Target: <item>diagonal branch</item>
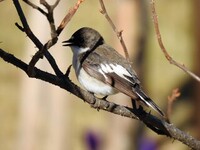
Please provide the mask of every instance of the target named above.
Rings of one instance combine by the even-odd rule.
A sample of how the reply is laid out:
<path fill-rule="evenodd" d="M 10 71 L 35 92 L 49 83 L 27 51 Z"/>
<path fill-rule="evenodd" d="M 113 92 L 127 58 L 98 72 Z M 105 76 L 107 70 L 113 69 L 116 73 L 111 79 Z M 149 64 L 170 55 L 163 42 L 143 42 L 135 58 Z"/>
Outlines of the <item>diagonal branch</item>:
<path fill-rule="evenodd" d="M 18 15 L 19 16 L 23 26 L 24 30 L 27 35 L 32 41 L 36 46 L 37 47 L 40 49 L 43 47 L 42 43 L 40 42 L 38 38 L 34 35 L 29 26 L 26 19 L 22 9 L 18 0 L 13 0 L 13 2 L 17 11 Z"/>
<path fill-rule="evenodd" d="M 32 77 L 49 83 L 59 87 L 73 94 L 81 99 L 85 102 L 86 102 L 94 108 L 98 108 L 98 109 L 106 111 L 119 115 L 134 119 L 138 119 L 139 118 L 148 127 L 158 134 L 163 135 L 165 135 L 174 139 L 178 140 L 193 149 L 200 149 L 200 141 L 197 140 L 190 135 L 182 131 L 177 128 L 172 124 L 167 123 L 167 122 L 156 117 L 150 114 L 145 112 L 142 107 L 136 108 L 136 106 L 133 107 L 133 109 L 110 102 L 105 100 L 99 99 L 95 97 L 90 93 L 84 90 L 77 86 L 67 77 L 59 77 L 55 75 L 43 71 L 35 67 L 34 66 L 35 73 Z M 6 52 L 0 48 L 0 57 L 5 61 L 19 68 L 25 72 L 27 75 L 28 73 L 27 71 L 28 65 L 11 54 Z"/>
<path fill-rule="evenodd" d="M 103 14 L 110 24 L 112 28 L 116 34 L 121 44 L 125 54 L 126 59 L 129 61 L 130 61 L 130 60 L 127 48 L 124 41 L 122 34 L 123 31 L 121 31 L 123 30 L 119 31 L 108 14 L 105 6 L 103 0 L 99 0 L 101 7 L 100 13 L 101 12 Z"/>
<path fill-rule="evenodd" d="M 58 27 L 56 31 L 58 35 L 59 35 L 68 23 L 71 19 L 78 9 L 81 3 L 85 1 L 83 0 L 78 0 L 76 4 L 75 3 L 74 7 L 69 10 L 67 14 L 63 19 Z"/>
<path fill-rule="evenodd" d="M 135 119 L 139 119 L 144 122 L 147 126 L 156 132 L 156 133 L 161 134 L 168 136 L 170 136 L 170 135 L 166 129 L 163 124 L 165 120 L 161 120 L 150 114 L 145 112 L 142 107 L 136 108 L 136 103 L 133 108 L 134 109 L 123 106 L 118 105 L 114 103 L 94 97 L 94 95 L 82 89 L 74 84 L 69 78 L 70 77 L 63 76 L 59 77 L 55 75 L 43 71 L 35 67 L 34 66 L 35 74 L 30 77 L 34 78 L 39 79 L 50 83 L 60 87 L 75 95 L 83 100 L 89 104 L 94 108 L 97 108 L 123 116 Z M 6 61 L 6 62 L 10 63 L 24 71 L 28 76 L 28 70 L 27 72 L 28 65 L 11 54 L 4 51 L 4 50 L 0 49 L 0 57 Z"/>
<path fill-rule="evenodd" d="M 200 82 L 200 77 L 199 77 L 188 69 L 184 64 L 181 64 L 175 60 L 170 56 L 163 43 L 162 40 L 159 27 L 158 22 L 157 14 L 156 12 L 155 5 L 155 1 L 153 0 L 151 0 L 151 8 L 153 19 L 154 26 L 158 42 L 160 47 L 166 58 L 169 62 L 169 63 L 174 65 L 181 69 L 182 70 L 193 78 L 199 82 Z"/>
<path fill-rule="evenodd" d="M 30 28 L 26 19 L 24 13 L 18 0 L 13 0 L 13 2 L 14 4 L 18 14 L 20 18 L 21 22 L 23 26 L 24 27 L 20 27 L 24 29 L 23 30 L 36 46 L 39 49 L 33 57 L 29 64 L 29 68 L 27 68 L 29 73 L 29 76 L 32 76 L 34 73 L 33 68 L 36 63 L 39 59 L 39 58 L 43 57 L 41 55 L 41 50 L 45 48 L 44 47 L 42 43 L 40 41 L 33 33 Z M 38 59 L 35 57 L 39 55 L 40 56 Z"/>

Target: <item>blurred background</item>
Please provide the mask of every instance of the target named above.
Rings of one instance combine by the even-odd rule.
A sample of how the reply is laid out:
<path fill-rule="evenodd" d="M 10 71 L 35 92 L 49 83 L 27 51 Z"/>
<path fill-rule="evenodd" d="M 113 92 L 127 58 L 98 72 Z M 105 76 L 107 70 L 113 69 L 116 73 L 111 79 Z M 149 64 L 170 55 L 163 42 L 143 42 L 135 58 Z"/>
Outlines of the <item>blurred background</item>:
<path fill-rule="evenodd" d="M 104 111 L 98 111 L 92 108 L 87 104 L 79 100 L 73 95 L 59 88 L 39 80 L 28 78 L 26 74 L 19 69 L 5 62 L 0 59 L 0 149 L 5 150 L 97 150 L 186 150 L 188 147 L 177 141 L 156 134 L 145 126 L 141 122 L 112 114 Z M 110 0 L 105 2 L 109 14 L 119 30 L 123 30 L 123 35 L 133 63 L 134 68 L 138 75 L 147 94 L 166 112 L 167 98 L 176 87 L 180 89 L 181 95 L 173 105 L 172 115 L 170 117 L 171 121 L 174 125 L 198 139 L 200 138 L 200 98 L 199 94 L 200 90 L 200 84 L 175 66 L 169 64 L 162 53 L 158 45 L 154 31 L 149 1 L 141 0 Z M 200 11 L 200 0 L 167 0 L 156 1 L 156 7 L 162 38 L 166 48 L 174 59 L 184 64 L 193 71 L 200 76 L 200 21 L 199 17 Z M 107 43 L 111 45 L 123 55 L 123 51 L 115 34 L 107 21 L 99 11 L 100 7 L 98 0 L 88 0 L 81 4 L 80 8 L 62 33 L 57 44 L 49 50 L 55 58 L 61 70 L 65 72 L 72 61 L 72 53 L 70 49 L 62 46 L 62 41 L 68 39 L 74 31 L 84 26 L 89 26 L 99 31 L 104 37 Z M 37 50 L 32 42 L 13 24 L 16 22 L 21 23 L 12 2 L 7 0 L 0 3 L 0 47 L 6 51 L 12 53 L 17 57 L 28 63 L 33 55 Z M 20 1 L 24 10 L 28 21 L 32 30 L 44 44 L 50 37 L 50 33 L 49 26 L 45 17 L 35 10 Z M 55 20 L 57 26 L 71 7 L 76 3 L 76 0 L 66 0 L 60 2 L 55 11 Z M 123 105 L 130 106 L 130 100 L 122 94 L 118 94 L 107 99 Z M 50 66 L 44 58 L 37 63 L 37 67 L 49 72 L 53 72 Z M 72 68 L 70 78 L 77 84 L 78 84 Z M 34 3 L 39 5 L 39 1 L 33 1 Z M 48 0 L 51 4 L 55 1 Z"/>

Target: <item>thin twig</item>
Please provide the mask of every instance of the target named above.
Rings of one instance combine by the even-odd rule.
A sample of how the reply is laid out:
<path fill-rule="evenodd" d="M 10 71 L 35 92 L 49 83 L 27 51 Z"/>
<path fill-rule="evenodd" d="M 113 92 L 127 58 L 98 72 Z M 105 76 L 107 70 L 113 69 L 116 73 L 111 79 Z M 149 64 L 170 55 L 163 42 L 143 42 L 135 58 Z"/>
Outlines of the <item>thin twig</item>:
<path fill-rule="evenodd" d="M 41 4 L 47 8 L 47 9 L 51 9 L 51 4 L 50 6 L 46 0 L 40 0 L 40 4 Z"/>
<path fill-rule="evenodd" d="M 169 96 L 168 96 L 167 111 L 166 117 L 169 122 L 170 118 L 170 117 L 172 113 L 172 108 L 173 104 L 176 100 L 181 94 L 178 88 L 174 89 L 173 88 L 172 94 Z"/>
<path fill-rule="evenodd" d="M 27 36 L 31 39 L 36 46 L 36 47 L 40 48 L 39 49 L 43 47 L 43 46 L 39 39 L 35 36 L 31 30 L 25 17 L 24 13 L 18 0 L 13 0 L 13 2 L 17 11 L 19 17 L 23 26 L 24 30 L 25 31 L 26 31 Z"/>
<path fill-rule="evenodd" d="M 110 24 L 112 28 L 116 34 L 121 44 L 125 54 L 126 59 L 129 61 L 130 61 L 129 54 L 127 48 L 123 39 L 122 32 L 124 31 L 120 30 L 122 31 L 119 31 L 108 14 L 105 6 L 103 0 L 99 0 L 101 7 L 100 13 L 101 12 L 103 14 Z"/>
<path fill-rule="evenodd" d="M 37 10 L 44 15 L 47 16 L 47 12 L 46 12 L 41 8 L 30 1 L 28 0 L 23 0 L 23 1 L 33 8 Z"/>
<path fill-rule="evenodd" d="M 81 3 L 85 1 L 83 0 L 78 0 L 76 4 L 75 3 L 74 7 L 69 10 L 67 14 L 63 19 L 58 27 L 56 31 L 58 35 L 59 35 L 68 23 L 71 19 L 78 9 Z"/>
<path fill-rule="evenodd" d="M 174 65 L 181 69 L 188 74 L 193 78 L 199 82 L 200 82 L 200 77 L 195 74 L 188 69 L 184 64 L 181 64 L 173 59 L 169 54 L 166 49 L 162 41 L 162 40 L 159 27 L 158 22 L 157 14 L 156 12 L 155 5 L 155 1 L 153 0 L 151 0 L 151 8 L 153 19 L 154 26 L 158 42 L 160 47 L 166 58 L 169 62 L 169 63 Z"/>
<path fill-rule="evenodd" d="M 60 1 L 61 0 L 56 0 L 56 1 L 51 7 L 53 8 L 51 9 L 55 9 L 59 3 Z"/>
<path fill-rule="evenodd" d="M 49 24 L 50 25 L 51 33 L 51 37 L 52 39 L 56 39 L 57 37 L 56 27 L 54 19 L 54 11 L 55 7 L 59 4 L 60 0 L 58 0 L 55 2 L 56 3 L 52 5 L 48 4 L 49 3 L 45 0 L 40 0 L 40 3 L 45 6 L 48 12 L 46 16 Z M 48 42 L 49 44 L 49 41 Z"/>

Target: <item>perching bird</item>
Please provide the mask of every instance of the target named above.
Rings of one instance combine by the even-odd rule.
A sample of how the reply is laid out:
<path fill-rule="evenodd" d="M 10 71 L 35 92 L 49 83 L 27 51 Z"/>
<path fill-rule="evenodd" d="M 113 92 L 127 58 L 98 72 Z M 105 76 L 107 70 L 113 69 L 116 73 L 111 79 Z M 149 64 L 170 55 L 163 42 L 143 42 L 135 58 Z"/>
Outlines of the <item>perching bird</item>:
<path fill-rule="evenodd" d="M 72 50 L 73 54 L 73 65 L 77 78 L 83 87 L 88 91 L 95 94 L 99 94 L 103 96 L 106 96 L 114 94 L 118 92 L 121 92 L 130 97 L 151 107 L 160 114 L 164 117 L 164 114 L 158 106 L 145 94 L 141 88 L 139 80 L 135 72 L 132 68 L 130 63 L 114 49 L 110 45 L 106 44 L 102 36 L 95 30 L 91 28 L 87 27 L 83 27 L 78 30 L 73 34 L 69 40 L 63 41 L 64 45 L 62 46 L 70 46 Z"/>

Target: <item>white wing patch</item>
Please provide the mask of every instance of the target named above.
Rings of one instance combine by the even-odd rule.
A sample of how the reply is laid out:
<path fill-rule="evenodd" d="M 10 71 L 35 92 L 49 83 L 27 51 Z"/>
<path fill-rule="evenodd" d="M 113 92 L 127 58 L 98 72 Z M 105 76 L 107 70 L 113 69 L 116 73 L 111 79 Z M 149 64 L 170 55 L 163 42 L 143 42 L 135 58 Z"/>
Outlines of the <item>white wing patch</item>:
<path fill-rule="evenodd" d="M 104 77 L 105 78 L 107 79 L 107 77 L 103 71 L 102 69 L 98 69 L 98 70 Z"/>
<path fill-rule="evenodd" d="M 107 76 L 104 74 L 109 73 L 114 73 L 121 77 L 122 78 L 130 82 L 131 82 L 129 79 L 124 76 L 125 75 L 131 77 L 133 76 L 127 71 L 127 69 L 120 65 L 116 64 L 100 64 L 100 67 L 99 72 L 101 72 L 104 76 L 105 77 Z"/>
<path fill-rule="evenodd" d="M 109 69 L 106 65 L 102 64 L 100 64 L 101 70 L 105 73 L 109 73 L 108 69 L 109 71 Z"/>

